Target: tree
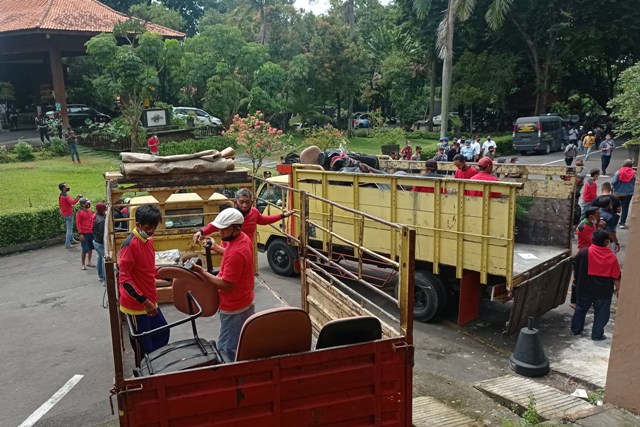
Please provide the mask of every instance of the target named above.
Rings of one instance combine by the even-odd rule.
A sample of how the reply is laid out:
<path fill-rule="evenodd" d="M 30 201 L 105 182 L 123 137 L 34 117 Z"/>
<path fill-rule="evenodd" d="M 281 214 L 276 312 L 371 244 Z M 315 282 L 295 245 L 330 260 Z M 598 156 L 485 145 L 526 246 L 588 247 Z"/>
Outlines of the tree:
<path fill-rule="evenodd" d="M 132 5 L 129 10 L 130 14 L 143 20 L 146 22 L 150 22 L 170 28 L 179 31 L 184 31 L 185 27 L 185 21 L 182 16 L 178 11 L 172 10 L 158 3 L 146 4 L 145 3 Z"/>
<path fill-rule="evenodd" d="M 15 89 L 12 83 L 5 81 L 0 81 L 0 102 L 10 101 L 14 101 L 15 99 Z"/>
<path fill-rule="evenodd" d="M 443 60 L 442 83 L 441 112 L 442 110 L 441 132 L 441 136 L 445 136 L 448 125 L 452 70 L 453 54 L 453 41 L 455 25 L 456 20 L 464 21 L 468 19 L 474 11 L 475 5 L 475 0 L 448 0 L 448 5 L 444 16 L 438 28 L 437 47 L 439 57 Z M 492 0 L 485 17 L 490 27 L 497 28 L 501 26 L 511 6 L 513 0 Z M 414 7 L 418 16 L 425 16 L 429 11 L 431 7 L 431 0 L 414 0 Z"/>
<path fill-rule="evenodd" d="M 617 87 L 618 93 L 609 101 L 608 106 L 612 111 L 612 116 L 618 119 L 617 131 L 621 134 L 627 132 L 631 133 L 632 137 L 640 137 L 640 116 L 638 113 L 640 110 L 640 62 L 622 73 Z"/>
<path fill-rule="evenodd" d="M 157 35 L 146 33 L 137 36 L 138 43 L 137 47 L 130 45 L 118 46 L 114 34 L 103 34 L 91 38 L 86 44 L 87 53 L 101 68 L 101 73 L 93 79 L 94 85 L 100 90 L 110 93 L 112 97 L 118 99 L 118 105 L 124 120 L 130 128 L 131 151 L 136 151 L 138 147 L 138 134 L 141 127 L 140 119 L 144 106 L 144 100 L 152 96 L 159 82 L 156 69 L 149 64 L 154 61 L 147 56 L 143 59 L 141 55 L 151 53 L 158 54 L 159 50 Z"/>

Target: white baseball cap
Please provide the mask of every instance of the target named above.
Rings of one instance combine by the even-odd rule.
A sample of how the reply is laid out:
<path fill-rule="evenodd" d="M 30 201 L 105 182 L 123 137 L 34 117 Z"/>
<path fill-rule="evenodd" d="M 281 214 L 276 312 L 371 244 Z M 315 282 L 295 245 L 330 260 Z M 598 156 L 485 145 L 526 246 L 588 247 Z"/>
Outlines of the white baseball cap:
<path fill-rule="evenodd" d="M 225 229 L 235 224 L 239 225 L 244 223 L 244 217 L 238 209 L 234 208 L 228 208 L 223 210 L 220 214 L 219 213 L 213 222 L 214 226 L 219 229 Z"/>

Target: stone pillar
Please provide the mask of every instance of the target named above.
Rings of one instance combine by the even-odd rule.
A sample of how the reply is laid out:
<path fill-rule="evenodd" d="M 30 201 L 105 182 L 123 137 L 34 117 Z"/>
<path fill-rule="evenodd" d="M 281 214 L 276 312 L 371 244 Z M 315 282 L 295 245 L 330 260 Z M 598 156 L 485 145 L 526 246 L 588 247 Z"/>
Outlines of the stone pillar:
<path fill-rule="evenodd" d="M 60 113 L 63 125 L 63 130 L 70 126 L 69 125 L 67 109 L 66 94 L 64 79 L 63 67 L 61 54 L 58 46 L 51 46 L 49 49 L 49 55 L 53 86 L 55 97 L 55 102 L 61 104 L 61 109 Z"/>
<path fill-rule="evenodd" d="M 637 365 L 640 358 L 640 311 L 637 306 L 640 299 L 640 263 L 636 262 L 635 256 L 640 244 L 640 179 L 636 184 L 628 221 L 629 227 L 625 260 L 623 267 L 619 297 L 617 301 L 617 308 L 605 390 L 605 401 L 634 413 L 640 415 L 640 370 Z"/>

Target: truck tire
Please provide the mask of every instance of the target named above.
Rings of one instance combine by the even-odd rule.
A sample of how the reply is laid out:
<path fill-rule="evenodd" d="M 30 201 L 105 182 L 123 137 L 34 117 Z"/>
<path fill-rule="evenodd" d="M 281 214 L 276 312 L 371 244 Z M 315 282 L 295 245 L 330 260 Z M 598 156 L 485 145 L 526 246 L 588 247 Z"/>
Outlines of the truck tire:
<path fill-rule="evenodd" d="M 551 143 L 549 141 L 549 144 L 548 142 L 544 151 L 545 154 L 550 154 L 552 151 Z"/>
<path fill-rule="evenodd" d="M 267 249 L 267 257 L 268 263 L 273 272 L 279 275 L 286 276 L 292 276 L 294 273 L 294 264 L 297 257 L 296 251 L 282 239 L 276 239 L 270 243 Z"/>
<path fill-rule="evenodd" d="M 423 322 L 427 322 L 431 320 L 438 314 L 444 311 L 446 307 L 447 294 L 446 289 L 442 282 L 437 276 L 425 271 L 416 271 L 414 282 L 414 320 Z M 399 283 L 396 279 L 394 293 L 397 299 L 399 292 Z"/>

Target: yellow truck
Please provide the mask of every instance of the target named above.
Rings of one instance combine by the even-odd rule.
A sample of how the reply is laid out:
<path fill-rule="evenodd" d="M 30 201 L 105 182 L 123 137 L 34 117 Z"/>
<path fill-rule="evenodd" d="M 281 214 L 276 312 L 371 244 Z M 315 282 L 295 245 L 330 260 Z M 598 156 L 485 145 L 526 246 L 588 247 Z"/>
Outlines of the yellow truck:
<path fill-rule="evenodd" d="M 257 191 L 257 208 L 273 215 L 287 204 L 287 190 L 278 185 L 288 185 L 296 190 L 317 196 L 394 223 L 407 225 L 416 231 L 416 247 L 414 319 L 428 321 L 457 305 L 457 323 L 464 324 L 479 317 L 481 296 L 485 294 L 493 300 L 504 302 L 512 300 L 510 316 L 506 326 L 506 333 L 514 333 L 527 322 L 528 317 L 541 315 L 564 303 L 571 275 L 571 235 L 575 186 L 575 171 L 564 167 L 521 165 L 506 165 L 496 168 L 502 182 L 457 180 L 445 175 L 442 179 L 410 175 L 393 175 L 396 171 L 419 172 L 424 163 L 393 161 L 382 158 L 380 162 L 384 175 L 329 172 L 315 165 L 293 165 L 291 173 L 268 179 Z M 296 272 L 296 242 L 286 238 L 278 227 L 260 226 L 258 230 L 258 246 L 267 252 L 268 263 L 274 272 L 287 275 Z M 330 209 L 312 203 L 309 207 L 310 216 L 319 221 L 331 222 L 335 230 L 354 239 L 374 225 L 354 216 L 340 215 L 337 219 Z M 312 244 L 336 262 L 348 262 L 355 255 L 344 249 L 342 243 L 331 238 L 328 227 L 308 231 Z M 381 230 L 364 243 L 367 248 L 393 258 L 393 237 Z M 380 286 L 391 292 L 396 280 L 391 276 L 381 282 Z M 453 164 L 441 164 L 442 170 L 453 169 Z M 287 226 L 293 231 L 297 225 L 292 220 Z M 424 191 L 412 191 L 415 187 L 422 187 Z M 526 209 L 526 216 L 517 214 Z M 298 208 L 293 201 L 288 205 Z"/>

